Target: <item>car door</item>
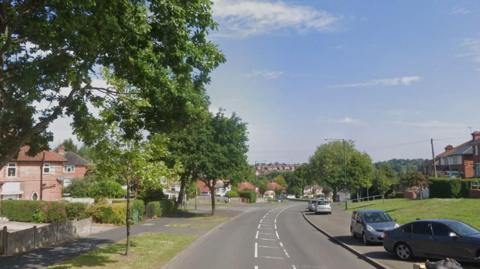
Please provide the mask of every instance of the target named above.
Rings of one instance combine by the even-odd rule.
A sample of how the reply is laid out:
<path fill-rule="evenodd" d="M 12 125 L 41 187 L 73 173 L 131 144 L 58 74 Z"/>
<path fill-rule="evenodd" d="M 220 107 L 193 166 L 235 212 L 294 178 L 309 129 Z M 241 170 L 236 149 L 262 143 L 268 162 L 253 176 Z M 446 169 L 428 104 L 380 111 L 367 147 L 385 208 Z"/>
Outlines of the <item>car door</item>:
<path fill-rule="evenodd" d="M 461 249 L 459 246 L 458 237 L 454 238 L 450 236 L 450 233 L 453 232 L 448 226 L 442 223 L 433 222 L 432 225 L 434 245 L 432 247 L 430 251 L 432 256 L 437 256 L 453 258 L 457 259 L 462 257 Z"/>
<path fill-rule="evenodd" d="M 415 256 L 429 256 L 431 250 L 434 246 L 433 242 L 433 234 L 431 226 L 431 222 L 425 221 L 420 221 L 412 223 L 412 231 L 409 244 Z"/>
<path fill-rule="evenodd" d="M 363 223 L 362 218 L 362 214 L 358 213 L 356 215 L 354 226 L 354 230 L 357 235 L 362 235 L 363 231 L 363 226 L 362 228 Z"/>

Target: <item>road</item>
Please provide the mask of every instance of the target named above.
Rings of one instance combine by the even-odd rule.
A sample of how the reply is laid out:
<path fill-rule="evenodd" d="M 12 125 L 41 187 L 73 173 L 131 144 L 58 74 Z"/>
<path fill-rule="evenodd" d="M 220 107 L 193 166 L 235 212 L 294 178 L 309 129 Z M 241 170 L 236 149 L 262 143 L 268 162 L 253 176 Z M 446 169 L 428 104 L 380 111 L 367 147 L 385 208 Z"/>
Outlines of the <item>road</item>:
<path fill-rule="evenodd" d="M 198 268 L 248 268 L 259 269 L 268 268 L 311 269 L 315 268 L 322 269 L 368 269 L 375 268 L 340 246 L 332 242 L 325 236 L 317 231 L 305 221 L 301 214 L 305 209 L 305 204 L 289 203 L 289 204 L 261 207 L 245 213 L 222 226 L 203 238 L 173 261 L 167 268 L 183 269 Z"/>

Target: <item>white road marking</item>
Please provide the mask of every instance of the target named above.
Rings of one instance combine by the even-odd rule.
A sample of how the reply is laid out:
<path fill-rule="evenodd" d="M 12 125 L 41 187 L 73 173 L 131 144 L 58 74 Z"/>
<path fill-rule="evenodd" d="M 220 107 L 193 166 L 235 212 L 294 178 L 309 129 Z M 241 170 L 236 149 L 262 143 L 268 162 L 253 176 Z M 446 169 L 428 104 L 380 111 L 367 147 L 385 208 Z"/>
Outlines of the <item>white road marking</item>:
<path fill-rule="evenodd" d="M 279 231 L 275 231 L 275 232 L 277 239 L 280 239 L 278 232 Z"/>
<path fill-rule="evenodd" d="M 285 254 L 289 259 L 290 257 L 288 253 L 285 248 L 283 250 Z"/>
<path fill-rule="evenodd" d="M 292 269 L 296 269 L 296 266 L 294 265 L 292 265 Z"/>
<path fill-rule="evenodd" d="M 279 243 L 282 248 L 284 247 L 283 243 L 280 241 Z"/>
<path fill-rule="evenodd" d="M 259 224 L 258 223 L 257 229 L 260 229 L 261 225 Z"/>
<path fill-rule="evenodd" d="M 261 240 L 270 241 L 274 241 L 277 239 L 260 238 L 258 239 Z"/>
<path fill-rule="evenodd" d="M 280 247 L 273 246 L 259 245 L 257 246 L 260 248 L 266 248 L 277 249 Z"/>
<path fill-rule="evenodd" d="M 276 223 L 274 224 L 275 230 L 277 230 L 277 226 Z"/>
<path fill-rule="evenodd" d="M 283 260 L 284 258 L 283 257 L 269 256 L 259 256 L 262 258 L 270 259 L 274 259 Z"/>
<path fill-rule="evenodd" d="M 255 264 L 254 269 L 258 269 L 258 266 L 256 265 Z M 294 267 L 293 269 L 295 269 Z"/>
<path fill-rule="evenodd" d="M 256 241 L 255 243 L 254 258 L 257 258 L 258 256 L 258 244 Z"/>
<path fill-rule="evenodd" d="M 266 235 L 273 235 L 273 233 L 269 233 L 259 232 L 259 234 Z"/>

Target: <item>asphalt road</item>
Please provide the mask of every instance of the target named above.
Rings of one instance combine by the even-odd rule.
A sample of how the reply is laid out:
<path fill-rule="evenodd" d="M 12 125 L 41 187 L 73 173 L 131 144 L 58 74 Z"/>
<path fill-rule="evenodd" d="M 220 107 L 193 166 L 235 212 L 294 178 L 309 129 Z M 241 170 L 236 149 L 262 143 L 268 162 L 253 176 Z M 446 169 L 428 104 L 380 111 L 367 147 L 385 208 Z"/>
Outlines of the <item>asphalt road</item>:
<path fill-rule="evenodd" d="M 283 205 L 256 208 L 239 216 L 201 239 L 193 246 L 176 258 L 167 268 L 183 269 L 200 268 L 256 268 L 260 269 L 269 268 L 309 269 L 313 268 L 324 269 L 369 269 L 373 267 L 342 247 L 332 242 L 325 236 L 317 231 L 304 220 L 301 214 L 305 209 L 305 204 L 288 203 Z"/>

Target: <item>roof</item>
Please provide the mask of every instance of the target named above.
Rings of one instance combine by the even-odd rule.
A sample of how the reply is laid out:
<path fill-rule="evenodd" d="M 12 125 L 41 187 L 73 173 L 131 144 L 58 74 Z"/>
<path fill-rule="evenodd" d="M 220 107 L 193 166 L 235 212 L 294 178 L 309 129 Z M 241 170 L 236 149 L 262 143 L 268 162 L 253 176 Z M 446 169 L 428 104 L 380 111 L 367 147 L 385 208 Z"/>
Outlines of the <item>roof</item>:
<path fill-rule="evenodd" d="M 460 155 L 473 154 L 472 144 L 473 145 L 474 145 L 476 141 L 470 140 L 456 147 L 449 151 L 446 151 L 436 156 L 438 157 L 436 158 L 445 157 L 457 155 Z"/>
<path fill-rule="evenodd" d="M 255 185 L 251 184 L 253 183 L 247 182 L 243 182 L 238 184 L 237 188 L 239 191 L 248 190 L 254 190 L 256 189 Z"/>
<path fill-rule="evenodd" d="M 27 153 L 29 149 L 29 146 L 25 146 L 21 147 L 18 153 L 16 158 L 13 160 L 18 161 L 35 161 L 42 162 L 40 161 L 51 162 L 63 162 L 67 161 L 63 156 L 53 151 L 43 151 L 33 156 L 28 155 Z"/>
<path fill-rule="evenodd" d="M 90 163 L 88 161 L 83 158 L 79 155 L 73 152 L 67 151 L 63 155 L 67 162 L 67 164 L 71 164 L 77 166 L 86 166 Z"/>

